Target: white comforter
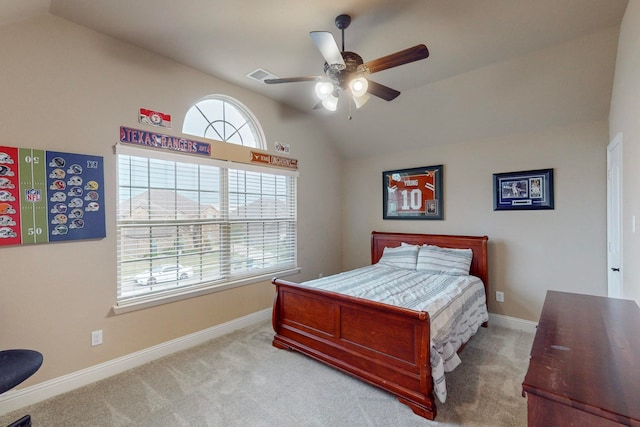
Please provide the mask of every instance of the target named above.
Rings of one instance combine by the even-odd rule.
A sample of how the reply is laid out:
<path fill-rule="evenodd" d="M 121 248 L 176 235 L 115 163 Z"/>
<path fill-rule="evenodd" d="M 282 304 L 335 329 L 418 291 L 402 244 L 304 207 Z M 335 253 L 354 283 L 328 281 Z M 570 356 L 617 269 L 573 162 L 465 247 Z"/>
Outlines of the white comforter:
<path fill-rule="evenodd" d="M 431 363 L 435 394 L 441 402 L 445 402 L 447 394 L 445 376 L 445 372 L 450 372 L 462 362 L 456 351 L 474 335 L 482 323 L 488 320 L 484 286 L 481 280 L 474 276 L 433 275 L 411 270 L 377 264 L 326 277 L 305 282 L 302 285 L 318 288 L 414 310 L 428 312 L 430 317 L 431 347 Z"/>

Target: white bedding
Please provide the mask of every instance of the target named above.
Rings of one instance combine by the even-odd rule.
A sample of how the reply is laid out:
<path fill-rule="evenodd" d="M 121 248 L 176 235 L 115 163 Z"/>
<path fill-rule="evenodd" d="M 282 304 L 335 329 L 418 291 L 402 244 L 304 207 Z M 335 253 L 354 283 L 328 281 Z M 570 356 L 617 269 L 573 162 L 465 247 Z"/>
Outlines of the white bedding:
<path fill-rule="evenodd" d="M 441 402 L 445 402 L 447 396 L 445 376 L 445 372 L 450 372 L 462 362 L 456 351 L 474 335 L 482 323 L 488 320 L 484 286 L 481 280 L 474 276 L 435 275 L 412 270 L 377 264 L 330 276 L 305 282 L 301 285 L 313 287 L 410 309 L 428 312 L 430 317 L 431 345 L 431 363 L 435 394 Z"/>

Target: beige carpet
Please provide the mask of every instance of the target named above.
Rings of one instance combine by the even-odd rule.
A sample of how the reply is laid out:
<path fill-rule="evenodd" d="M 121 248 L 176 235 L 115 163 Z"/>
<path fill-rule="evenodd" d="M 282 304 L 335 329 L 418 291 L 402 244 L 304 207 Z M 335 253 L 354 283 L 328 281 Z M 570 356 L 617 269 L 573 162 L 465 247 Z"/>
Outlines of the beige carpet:
<path fill-rule="evenodd" d="M 526 399 L 521 396 L 521 385 L 527 366 L 533 334 L 496 327 L 482 328 L 461 353 L 463 363 L 454 372 L 447 374 L 449 400 L 444 404 L 439 403 L 437 421 L 428 421 L 416 415 L 393 396 L 295 352 L 279 350 L 271 346 L 272 332 L 270 323 L 264 322 L 167 357 L 113 377 L 0 417 L 0 426 L 4 426 L 27 413 L 31 414 L 35 427 L 78 426 L 360 426 L 526 426 Z"/>

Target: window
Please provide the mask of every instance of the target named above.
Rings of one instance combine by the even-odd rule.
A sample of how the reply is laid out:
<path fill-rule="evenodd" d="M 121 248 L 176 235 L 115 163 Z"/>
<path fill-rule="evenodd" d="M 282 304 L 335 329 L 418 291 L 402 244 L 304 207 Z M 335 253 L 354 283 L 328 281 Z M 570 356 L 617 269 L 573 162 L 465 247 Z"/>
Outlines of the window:
<path fill-rule="evenodd" d="M 118 305 L 124 307 L 191 296 L 196 292 L 207 292 L 271 278 L 276 272 L 280 274 L 296 270 L 296 172 L 276 169 L 119 145 L 117 149 L 118 177 L 117 231 L 118 239 Z"/>
<path fill-rule="evenodd" d="M 185 116 L 182 133 L 254 148 L 267 149 L 264 134 L 254 115 L 237 100 L 223 95 L 213 95 L 198 102 L 190 108 Z"/>

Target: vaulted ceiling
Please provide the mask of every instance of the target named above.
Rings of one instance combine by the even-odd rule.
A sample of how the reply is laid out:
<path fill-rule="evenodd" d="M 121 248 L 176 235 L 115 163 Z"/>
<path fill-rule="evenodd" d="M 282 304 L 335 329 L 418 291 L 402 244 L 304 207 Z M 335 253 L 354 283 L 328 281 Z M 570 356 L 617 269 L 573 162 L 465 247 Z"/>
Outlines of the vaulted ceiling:
<path fill-rule="evenodd" d="M 346 158 L 375 155 L 398 149 L 411 149 L 427 144 L 455 143 L 585 120 L 607 120 L 618 28 L 628 0 L 333 0 L 311 1 L 289 0 L 250 1 L 212 0 L 0 0 L 0 25 L 47 12 L 165 56 L 216 77 L 274 99 L 316 119 Z M 402 93 L 391 103 L 374 97 L 359 111 L 342 103 L 336 113 L 312 109 L 316 101 L 312 82 L 267 85 L 246 76 L 260 67 L 279 77 L 321 75 L 324 61 L 308 34 L 314 30 L 331 31 L 340 45 L 341 35 L 333 22 L 337 14 L 350 13 L 353 22 L 345 32 L 345 50 L 355 51 L 367 61 L 422 43 L 428 45 L 430 58 L 377 73 L 371 78 Z"/>

